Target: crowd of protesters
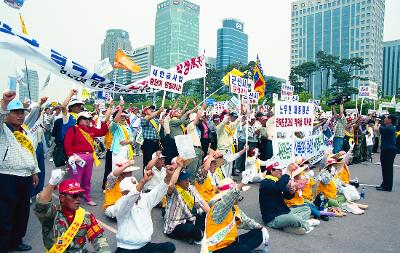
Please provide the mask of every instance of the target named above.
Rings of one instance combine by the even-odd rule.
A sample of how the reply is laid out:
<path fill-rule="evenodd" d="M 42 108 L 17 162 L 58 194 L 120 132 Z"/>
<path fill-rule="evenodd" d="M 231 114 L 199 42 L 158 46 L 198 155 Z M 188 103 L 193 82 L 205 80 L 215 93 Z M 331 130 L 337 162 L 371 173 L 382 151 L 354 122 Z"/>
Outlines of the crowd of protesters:
<path fill-rule="evenodd" d="M 15 92 L 4 92 L 1 100 L 0 151 L 0 252 L 27 251 L 33 248 L 23 242 L 29 218 L 30 202 L 34 205 L 33 209 L 42 226 L 44 250 L 51 252 L 88 252 L 85 245 L 89 241 L 97 252 L 111 252 L 102 227 L 93 215 L 82 208 L 83 201 L 90 206 L 98 205 L 92 200 L 91 187 L 102 187 L 104 195 L 104 215 L 117 221 L 117 248 L 112 252 L 173 252 L 177 250 L 173 242 L 151 243 L 153 229 L 162 230 L 168 238 L 201 245 L 201 252 L 253 252 L 258 248 L 267 251 L 269 239 L 268 229 L 281 229 L 289 233 L 308 234 L 323 221 L 329 221 L 330 217 L 342 217 L 350 213 L 358 215 L 365 213 L 367 205 L 359 203 L 358 182 L 352 179 L 349 165 L 372 160 L 372 153 L 380 152 L 383 180 L 377 191 L 391 191 L 393 184 L 393 163 L 399 147 L 396 143 L 396 118 L 391 115 L 381 118 L 374 114 L 365 117 L 357 114 L 346 115 L 343 104 L 332 106 L 332 115 L 322 111 L 316 112 L 313 133 L 321 133 L 332 142 L 332 148 L 321 157 L 293 157 L 289 166 L 283 166 L 273 154 L 273 140 L 277 138 L 273 109 L 266 112 L 249 109 L 245 104 L 237 109 L 210 113 L 205 104 L 197 105 L 195 101 L 186 100 L 182 108 L 178 108 L 179 98 L 171 108 L 149 106 L 139 109 L 120 101 L 117 107 L 113 101 L 101 110 L 97 104 L 93 112 L 85 110 L 83 101 L 76 99 L 77 90 L 73 88 L 62 103 L 49 105 L 45 96 L 37 103 L 22 103 L 15 98 Z M 259 205 L 262 218 L 262 225 L 247 215 L 240 207 L 241 193 L 249 188 L 250 183 L 259 188 Z M 179 154 L 175 136 L 189 135 L 195 156 L 186 160 Z M 91 185 L 93 166 L 104 168 L 103 186 Z M 164 227 L 153 227 L 151 212 L 152 208 L 162 208 Z M 138 155 L 143 156 L 143 167 L 134 166 Z M 134 170 L 142 170 L 142 178 L 134 178 Z M 54 167 L 46 168 L 45 158 L 54 163 Z M 58 201 L 52 200 L 52 192 L 58 190 Z M 45 179 L 45 170 L 51 170 L 50 180 Z M 298 132 L 296 138 L 305 138 L 304 133 Z M 238 233 L 238 229 L 246 229 L 247 233 Z"/>

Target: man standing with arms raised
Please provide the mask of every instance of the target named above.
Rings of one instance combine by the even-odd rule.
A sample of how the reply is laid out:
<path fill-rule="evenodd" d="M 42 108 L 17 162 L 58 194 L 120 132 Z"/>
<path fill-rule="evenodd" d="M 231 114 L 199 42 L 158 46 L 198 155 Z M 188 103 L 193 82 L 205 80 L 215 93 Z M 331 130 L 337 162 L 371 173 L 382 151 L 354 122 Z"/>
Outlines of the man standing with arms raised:
<path fill-rule="evenodd" d="M 8 252 L 9 250 L 18 251 L 30 251 L 32 247 L 23 243 L 22 239 L 25 235 L 29 216 L 30 206 L 30 195 L 32 183 L 35 188 L 39 181 L 37 174 L 40 172 L 37 163 L 34 147 L 31 139 L 27 136 L 27 132 L 22 128 L 25 118 L 25 110 L 22 103 L 18 100 L 14 100 L 16 93 L 12 91 L 4 92 L 1 102 L 0 113 L 0 154 L 1 158 L 0 167 L 0 251 Z"/>

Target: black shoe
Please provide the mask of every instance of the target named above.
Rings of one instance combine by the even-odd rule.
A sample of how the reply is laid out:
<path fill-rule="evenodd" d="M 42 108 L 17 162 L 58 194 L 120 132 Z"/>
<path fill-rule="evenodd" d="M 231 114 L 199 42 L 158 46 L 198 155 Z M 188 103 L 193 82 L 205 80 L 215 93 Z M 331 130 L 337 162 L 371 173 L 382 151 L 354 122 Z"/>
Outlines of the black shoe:
<path fill-rule="evenodd" d="M 28 251 L 32 250 L 32 247 L 29 245 L 22 243 L 20 244 L 16 247 L 12 249 L 12 251 L 16 251 L 20 252 L 24 251 Z"/>
<path fill-rule="evenodd" d="M 325 221 L 329 221 L 329 217 L 325 215 L 321 215 L 320 218 L 321 220 Z"/>
<path fill-rule="evenodd" d="M 379 191 L 386 191 L 391 192 L 391 190 L 389 190 L 379 186 L 380 187 L 376 187 L 376 190 Z"/>

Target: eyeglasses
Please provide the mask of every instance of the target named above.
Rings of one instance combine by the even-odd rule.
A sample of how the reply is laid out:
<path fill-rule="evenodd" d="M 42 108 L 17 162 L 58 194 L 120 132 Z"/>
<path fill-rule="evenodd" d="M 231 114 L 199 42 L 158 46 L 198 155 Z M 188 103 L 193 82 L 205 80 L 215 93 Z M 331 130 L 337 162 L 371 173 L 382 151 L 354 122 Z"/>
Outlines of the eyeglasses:
<path fill-rule="evenodd" d="M 82 192 L 75 194 L 67 194 L 65 193 L 62 195 L 66 196 L 70 196 L 71 198 L 77 200 L 75 199 L 81 198 L 81 200 L 84 196 L 84 193 Z"/>

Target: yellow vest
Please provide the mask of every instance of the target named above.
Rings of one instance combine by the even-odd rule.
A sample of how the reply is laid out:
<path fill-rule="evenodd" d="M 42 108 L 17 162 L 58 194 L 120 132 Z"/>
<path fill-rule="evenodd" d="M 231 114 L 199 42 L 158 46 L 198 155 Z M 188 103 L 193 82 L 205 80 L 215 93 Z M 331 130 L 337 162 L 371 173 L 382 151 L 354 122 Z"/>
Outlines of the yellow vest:
<path fill-rule="evenodd" d="M 298 191 L 297 192 L 296 190 L 295 195 L 292 199 L 284 199 L 285 204 L 289 207 L 303 205 L 304 203 L 304 199 L 301 195 L 300 197 Z"/>
<path fill-rule="evenodd" d="M 213 197 L 215 196 L 217 192 L 217 187 L 212 184 L 211 179 L 208 175 L 202 184 L 199 184 L 196 179 L 195 184 L 195 186 L 201 197 L 208 203 L 209 203 L 212 198 Z"/>
<path fill-rule="evenodd" d="M 343 166 L 343 168 L 338 174 L 342 182 L 346 184 L 349 184 L 350 180 L 350 173 L 348 169 L 348 167 L 345 163 Z"/>
<path fill-rule="evenodd" d="M 322 191 L 326 197 L 330 199 L 336 199 L 337 195 L 337 189 L 335 184 L 333 180 L 332 180 L 328 183 L 330 184 L 325 185 L 320 182 L 319 183 L 317 190 L 317 194 L 320 194 Z"/>
<path fill-rule="evenodd" d="M 309 200 L 309 201 L 313 201 L 314 197 L 313 199 L 313 189 L 312 191 L 314 184 L 315 186 L 315 180 L 312 178 L 310 178 L 307 183 L 305 187 L 302 192 L 303 198 Z"/>
<path fill-rule="evenodd" d="M 119 177 L 116 182 L 112 189 L 105 189 L 104 202 L 104 206 L 103 204 L 104 209 L 108 208 L 110 206 L 114 205 L 122 196 L 122 194 L 119 185 L 121 181 L 121 178 Z"/>
<path fill-rule="evenodd" d="M 111 148 L 113 138 L 112 134 L 113 133 L 109 130 L 105 136 L 104 139 L 105 148 L 108 150 Z"/>
<path fill-rule="evenodd" d="M 236 241 L 236 239 L 238 236 L 238 230 L 237 225 L 241 223 L 240 220 L 240 212 L 237 206 L 235 204 L 234 208 L 235 210 L 235 214 L 239 219 L 239 221 L 235 221 L 235 223 L 231 230 L 228 233 L 220 242 L 214 245 L 210 246 L 208 246 L 208 250 L 212 252 L 220 249 L 225 248 L 231 244 Z M 214 223 L 212 219 L 213 209 L 212 207 L 208 214 L 206 219 L 206 237 L 209 238 L 226 227 L 232 222 L 233 218 L 234 212 L 231 210 L 222 222 L 219 224 Z"/>

